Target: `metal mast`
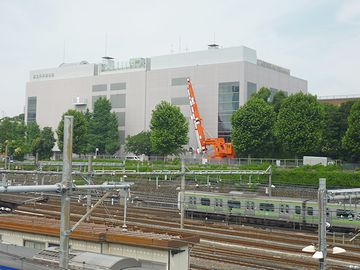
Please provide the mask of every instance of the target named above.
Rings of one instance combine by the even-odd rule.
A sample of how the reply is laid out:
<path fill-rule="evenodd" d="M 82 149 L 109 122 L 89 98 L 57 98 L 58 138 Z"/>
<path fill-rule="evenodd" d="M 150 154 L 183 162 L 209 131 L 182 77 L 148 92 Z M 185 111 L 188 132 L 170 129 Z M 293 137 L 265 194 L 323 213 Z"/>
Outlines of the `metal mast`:
<path fill-rule="evenodd" d="M 63 160 L 63 171 L 62 180 L 61 184 L 63 188 L 61 198 L 61 210 L 60 233 L 60 258 L 59 265 L 61 269 L 68 269 L 69 257 L 69 244 L 70 222 L 70 194 L 72 186 L 72 154 L 73 132 L 73 116 L 64 116 L 64 133 Z"/>

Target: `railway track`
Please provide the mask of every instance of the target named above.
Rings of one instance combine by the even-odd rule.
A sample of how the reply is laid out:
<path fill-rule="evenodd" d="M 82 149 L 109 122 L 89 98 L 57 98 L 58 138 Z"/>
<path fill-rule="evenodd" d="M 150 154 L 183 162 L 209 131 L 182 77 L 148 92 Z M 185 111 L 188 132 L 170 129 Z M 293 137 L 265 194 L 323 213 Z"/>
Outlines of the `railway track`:
<path fill-rule="evenodd" d="M 201 243 L 193 247 L 191 254 L 191 269 L 205 270 L 216 269 L 221 270 L 248 269 L 317 269 L 318 262 L 300 251 L 305 246 L 318 241 L 315 233 L 268 229 L 267 230 L 242 226 L 222 224 L 191 220 L 185 220 L 184 231 L 194 233 L 201 236 Z M 179 213 L 177 209 L 140 207 L 135 204 L 129 206 L 127 218 L 127 224 L 129 228 L 135 227 L 139 229 L 156 229 L 168 233 L 179 232 Z M 47 202 L 19 206 L 18 210 L 23 214 L 36 215 L 59 218 L 60 208 L 59 196 L 51 196 Z M 328 260 L 329 269 L 351 269 L 345 267 L 360 266 L 360 247 L 343 245 L 348 252 L 340 255 L 329 255 Z M 119 206 L 108 204 L 93 211 L 91 222 L 112 224 L 122 226 L 123 209 Z M 86 207 L 74 195 L 71 206 L 71 219 L 76 222 L 86 211 Z M 334 240 L 329 236 L 328 242 Z M 342 239 L 336 239 L 339 243 Z"/>

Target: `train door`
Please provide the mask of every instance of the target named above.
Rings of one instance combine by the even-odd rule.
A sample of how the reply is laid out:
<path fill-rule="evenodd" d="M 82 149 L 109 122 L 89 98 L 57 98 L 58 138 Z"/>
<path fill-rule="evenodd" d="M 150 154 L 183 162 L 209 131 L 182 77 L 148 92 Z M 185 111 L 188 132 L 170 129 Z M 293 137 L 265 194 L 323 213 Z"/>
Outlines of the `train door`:
<path fill-rule="evenodd" d="M 245 214 L 248 215 L 254 216 L 255 214 L 255 202 L 251 201 L 245 201 Z"/>
<path fill-rule="evenodd" d="M 290 212 L 290 208 L 289 204 L 288 204 L 285 202 L 281 202 L 279 205 L 279 217 L 285 219 L 289 219 Z"/>

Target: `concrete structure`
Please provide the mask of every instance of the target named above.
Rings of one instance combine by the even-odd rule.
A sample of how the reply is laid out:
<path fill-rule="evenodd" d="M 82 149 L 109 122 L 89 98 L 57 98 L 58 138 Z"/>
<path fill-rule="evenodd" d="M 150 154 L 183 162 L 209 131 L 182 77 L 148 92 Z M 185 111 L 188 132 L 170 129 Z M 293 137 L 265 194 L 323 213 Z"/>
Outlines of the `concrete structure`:
<path fill-rule="evenodd" d="M 207 131 L 213 137 L 222 137 L 229 138 L 231 127 L 230 121 L 232 113 L 247 101 L 252 94 L 262 87 L 269 87 L 273 95 L 277 90 L 282 90 L 290 94 L 300 91 L 307 92 L 307 81 L 291 76 L 290 70 L 258 59 L 255 50 L 244 46 L 227 48 L 219 48 L 213 45 L 208 50 L 167 55 L 148 58 L 135 58 L 126 63 L 117 63 L 110 57 L 104 57 L 101 64 L 89 63 L 85 61 L 72 64 L 63 64 L 56 68 L 30 71 L 30 79 L 26 87 L 26 106 L 25 117 L 27 122 L 36 120 L 41 127 L 48 126 L 56 129 L 62 114 L 69 109 L 92 110 L 94 102 L 100 97 L 105 97 L 111 100 L 113 109 L 118 117 L 121 144 L 127 135 L 133 135 L 148 129 L 152 111 L 161 100 L 166 100 L 180 107 L 186 117 L 190 117 L 189 104 L 187 96 L 186 78 L 190 77 L 195 90 L 200 111 Z M 191 148 L 196 146 L 194 131 L 191 124 L 189 134 Z"/>
<path fill-rule="evenodd" d="M 189 250 L 191 246 L 199 242 L 199 237 L 187 234 L 162 234 L 158 232 L 149 232 L 131 231 L 123 232 L 121 228 L 107 227 L 104 225 L 99 225 L 86 223 L 82 225 L 70 235 L 70 243 L 71 249 L 75 250 L 133 258 L 139 260 L 142 265 L 142 269 L 165 270 L 181 270 L 188 269 L 189 265 Z M 59 246 L 59 221 L 57 220 L 38 217 L 35 218 L 27 216 L 13 215 L 2 215 L 0 222 L 0 238 L 4 243 L 33 248 L 40 250 Z"/>
<path fill-rule="evenodd" d="M 18 269 L 27 270 L 47 270 L 51 269 L 53 270 L 64 269 L 59 267 L 59 252 L 57 247 L 53 247 L 42 250 L 10 244 L 0 244 L 0 269 L 9 270 L 14 270 Z M 141 263 L 136 259 L 119 256 L 107 255 L 97 253 L 73 251 L 70 255 L 70 261 L 68 269 L 70 270 L 74 269 L 91 270 L 99 269 L 106 270 L 121 270 L 119 269 L 128 270 L 146 270 L 146 268 L 141 267 Z"/>

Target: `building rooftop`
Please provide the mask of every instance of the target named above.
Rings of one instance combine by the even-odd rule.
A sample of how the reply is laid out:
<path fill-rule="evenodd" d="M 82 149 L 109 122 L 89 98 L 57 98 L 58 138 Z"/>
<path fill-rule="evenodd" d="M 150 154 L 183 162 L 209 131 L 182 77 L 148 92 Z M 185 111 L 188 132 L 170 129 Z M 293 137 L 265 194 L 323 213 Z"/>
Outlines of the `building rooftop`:
<path fill-rule="evenodd" d="M 183 233 L 173 233 L 163 232 L 160 230 L 152 229 L 147 231 L 141 230 L 129 230 L 125 232 L 119 227 L 111 227 L 104 224 L 82 223 L 76 230 L 71 233 L 70 238 L 80 240 L 98 242 L 108 242 L 126 244 L 133 246 L 138 246 L 163 249 L 179 248 L 189 244 L 194 244 L 199 242 L 199 237 L 195 235 Z M 59 237 L 60 221 L 55 219 L 36 217 L 14 214 L 2 214 L 0 221 L 0 229 L 5 229 L 15 231 L 31 233 Z"/>
<path fill-rule="evenodd" d="M 34 70 L 30 72 L 30 81 L 49 80 L 90 76 L 97 76 L 103 74 L 125 72 L 135 71 L 156 70 L 194 66 L 239 62 L 246 62 L 289 75 L 291 70 L 264 61 L 257 58 L 257 54 L 256 50 L 243 46 L 222 48 L 217 45 L 213 46 L 210 45 L 209 49 L 205 50 L 177 53 L 159 56 L 130 58 L 128 61 L 117 61 L 112 57 L 107 56 L 102 58 L 102 63 L 89 63 L 85 60 L 80 62 L 72 63 L 62 63 L 59 67 L 46 69 Z"/>

